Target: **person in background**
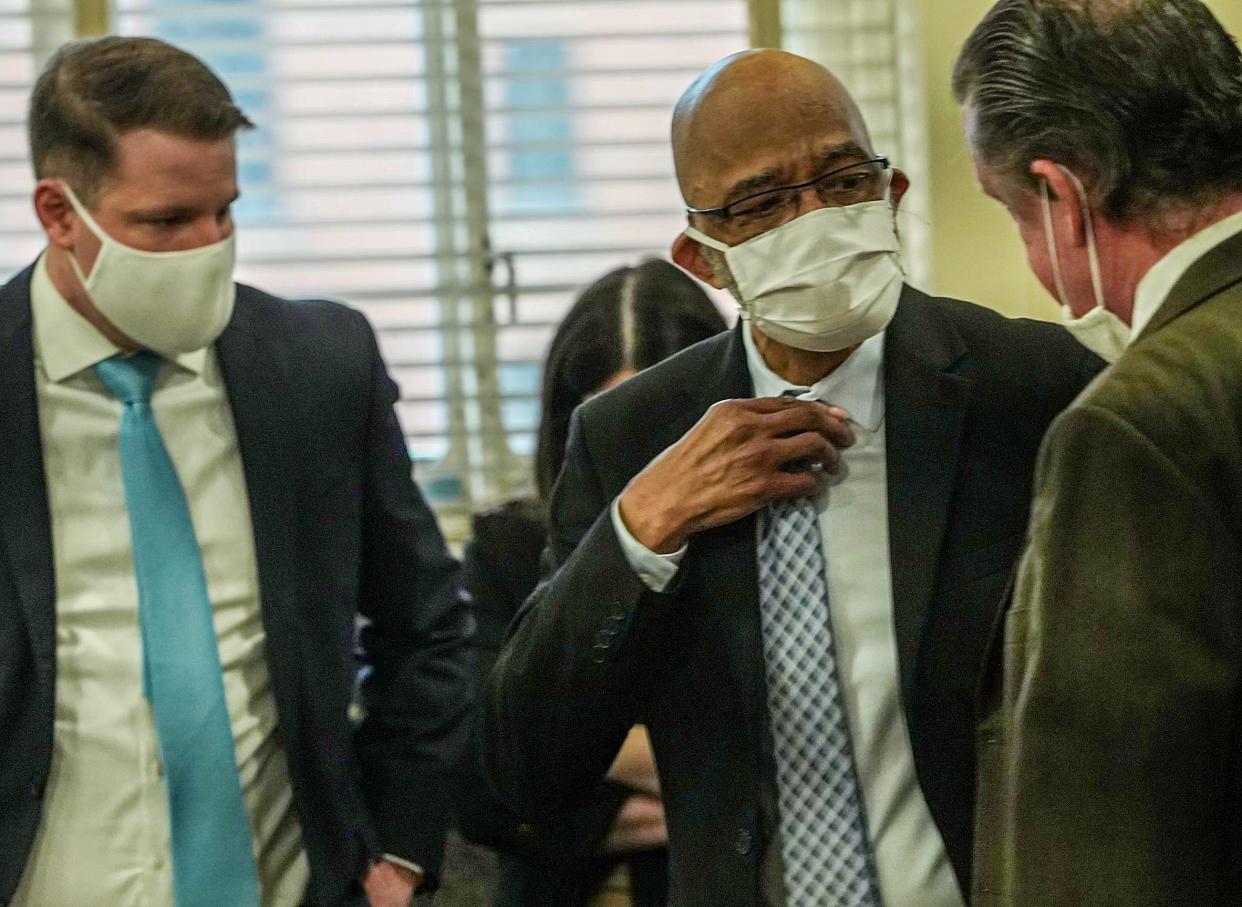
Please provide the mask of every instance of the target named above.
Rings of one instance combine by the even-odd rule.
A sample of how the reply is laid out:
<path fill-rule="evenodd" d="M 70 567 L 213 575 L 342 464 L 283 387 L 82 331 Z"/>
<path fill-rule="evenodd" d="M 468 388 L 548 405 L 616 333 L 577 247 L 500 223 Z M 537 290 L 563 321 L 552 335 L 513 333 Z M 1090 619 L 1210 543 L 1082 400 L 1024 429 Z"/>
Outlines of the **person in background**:
<path fill-rule="evenodd" d="M 720 60 L 692 82 L 674 111 L 671 145 L 688 221 L 671 246 L 674 261 L 708 283 L 732 290 L 742 312 L 737 329 L 696 345 L 578 407 L 571 421 L 564 467 L 551 496 L 543 580 L 517 618 L 483 692 L 481 729 L 487 776 L 517 813 L 537 821 L 604 776 L 634 723 L 647 726 L 658 769 L 669 835 L 670 901 L 679 907 L 960 906 L 969 884 L 975 784 L 973 698 L 984 646 L 1025 531 L 1036 448 L 1051 419 L 1073 399 L 1101 364 L 1058 326 L 1006 318 L 979 305 L 927 296 L 904 282 L 896 211 L 910 181 L 875 147 L 851 95 L 831 73 L 808 59 L 778 51 L 753 49 Z"/>
<path fill-rule="evenodd" d="M 237 176 L 235 135 L 251 125 L 218 78 L 197 58 L 155 39 L 112 37 L 66 45 L 53 56 L 32 91 L 28 134 L 37 183 L 32 204 L 48 241 L 37 261 L 0 288 L 0 592 L 0 903 L 14 907 L 406 907 L 414 891 L 434 887 L 447 821 L 449 772 L 464 741 L 469 705 L 469 613 L 456 588 L 457 566 L 413 480 L 405 439 L 393 408 L 398 395 L 364 316 L 336 303 L 283 300 L 233 281 Z M 366 718 L 356 730 L 350 722 L 355 617 L 365 617 Z"/>
<path fill-rule="evenodd" d="M 518 499 L 476 516 L 463 564 L 463 583 L 472 599 L 477 620 L 476 653 L 479 679 L 487 677 L 508 627 L 539 578 L 539 559 L 547 537 L 546 506 L 563 461 L 571 414 L 578 405 L 690 345 L 726 330 L 725 320 L 701 288 L 675 265 L 655 259 L 608 273 L 582 292 L 552 338 L 543 373 L 542 406 L 535 462 L 537 496 Z M 503 851 L 497 907 L 573 907 L 590 904 L 653 907 L 664 904 L 667 884 L 666 833 L 655 767 L 645 730 L 639 725 L 631 730 L 605 780 L 582 792 L 573 803 L 537 826 L 522 822 L 496 799 L 473 763 L 459 799 L 459 821 L 466 835 Z"/>
<path fill-rule="evenodd" d="M 1017 226 L 1033 272 L 1059 301 L 1073 334 L 1114 364 L 1051 426 L 1040 454 L 1029 539 L 1006 616 L 996 630 L 982 707 L 975 891 L 977 904 L 1017 907 L 1124 904 L 1128 907 L 1242 905 L 1242 51 L 1200 0 L 1002 0 L 989 11 L 960 52 L 953 81 L 982 189 L 1005 205 Z"/>

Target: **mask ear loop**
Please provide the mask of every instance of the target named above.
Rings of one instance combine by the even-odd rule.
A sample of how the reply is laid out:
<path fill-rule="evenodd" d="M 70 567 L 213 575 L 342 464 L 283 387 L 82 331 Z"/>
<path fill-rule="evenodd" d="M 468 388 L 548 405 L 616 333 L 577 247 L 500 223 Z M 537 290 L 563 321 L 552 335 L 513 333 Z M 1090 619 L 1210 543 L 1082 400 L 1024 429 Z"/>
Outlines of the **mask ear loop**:
<path fill-rule="evenodd" d="M 880 200 L 886 203 L 891 213 L 893 234 L 898 244 L 899 251 L 896 257 L 896 262 L 904 280 L 908 278 L 908 272 L 905 265 L 903 247 L 901 243 L 901 235 L 897 219 L 898 209 L 893 205 L 891 193 L 892 182 L 894 177 L 894 172 L 891 167 L 883 171 L 882 178 L 884 183 Z"/>
<path fill-rule="evenodd" d="M 1040 178 L 1042 211 L 1046 240 L 1049 250 L 1054 282 L 1061 305 L 1069 310 L 1068 296 L 1065 287 L 1059 261 L 1059 255 L 1052 222 L 1048 185 L 1046 180 Z"/>
<path fill-rule="evenodd" d="M 103 258 L 107 255 L 110 244 L 114 241 L 98 224 L 67 182 L 62 180 L 60 184 L 73 210 L 99 242 L 100 247 L 91 271 L 91 277 L 96 273 Z M 68 256 L 70 265 L 83 290 L 89 294 L 90 290 L 90 278 L 84 271 L 75 254 L 71 253 Z"/>
<path fill-rule="evenodd" d="M 1058 165 L 1059 169 L 1072 181 L 1082 206 L 1087 242 L 1089 267 L 1095 299 L 1096 307 L 1102 309 L 1106 308 L 1104 298 L 1101 273 L 1088 197 L 1082 184 L 1078 177 L 1064 166 Z"/>

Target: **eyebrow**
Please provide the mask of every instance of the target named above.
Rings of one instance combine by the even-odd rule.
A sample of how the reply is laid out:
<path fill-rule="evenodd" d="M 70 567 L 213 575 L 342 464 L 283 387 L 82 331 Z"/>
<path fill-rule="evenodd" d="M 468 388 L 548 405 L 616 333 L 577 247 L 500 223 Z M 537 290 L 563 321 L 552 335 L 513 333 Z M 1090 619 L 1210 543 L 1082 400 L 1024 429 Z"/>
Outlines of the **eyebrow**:
<path fill-rule="evenodd" d="M 741 180 L 732 185 L 725 197 L 725 205 L 760 191 L 768 187 L 776 188 L 781 185 L 779 170 L 769 169 Z"/>
<path fill-rule="evenodd" d="M 823 151 L 819 157 L 819 162 L 825 168 L 838 163 L 844 165 L 851 161 L 860 162 L 873 159 L 875 155 L 865 150 L 855 142 L 849 141 Z"/>
<path fill-rule="evenodd" d="M 171 218 L 184 218 L 194 214 L 193 209 L 183 206 L 170 206 L 168 207 L 146 208 L 129 212 L 127 216 L 134 221 L 144 221 Z"/>
<path fill-rule="evenodd" d="M 140 221 L 169 218 L 187 218 L 192 217 L 197 213 L 197 209 L 191 206 L 179 205 L 174 205 L 169 207 L 145 209 L 130 212 L 128 216 L 132 219 Z M 240 190 L 230 198 L 226 207 L 230 207 L 240 199 L 241 195 Z"/>
<path fill-rule="evenodd" d="M 786 183 L 781 181 L 779 170 L 769 169 L 741 180 L 732 185 L 725 197 L 725 205 L 762 191 L 767 188 L 778 188 Z M 855 142 L 848 141 L 825 150 L 818 155 L 817 160 L 820 166 L 816 168 L 818 174 L 830 169 L 835 164 L 846 164 L 851 161 L 861 162 L 875 157 Z"/>

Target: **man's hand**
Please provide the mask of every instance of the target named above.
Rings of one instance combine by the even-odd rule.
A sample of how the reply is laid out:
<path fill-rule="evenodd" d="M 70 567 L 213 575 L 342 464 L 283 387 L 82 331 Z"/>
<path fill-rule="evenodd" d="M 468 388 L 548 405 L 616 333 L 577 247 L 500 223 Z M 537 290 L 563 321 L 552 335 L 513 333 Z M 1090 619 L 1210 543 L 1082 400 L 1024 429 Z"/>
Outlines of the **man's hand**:
<path fill-rule="evenodd" d="M 627 799 L 618 813 L 602 846 L 603 853 L 622 853 L 646 850 L 667 846 L 668 839 L 664 812 L 661 799 L 637 792 Z"/>
<path fill-rule="evenodd" d="M 635 476 L 619 500 L 621 518 L 636 540 L 657 554 L 677 551 L 693 534 L 739 520 L 776 499 L 816 494 L 819 480 L 812 472 L 786 470 L 789 464 L 806 459 L 819 464 L 832 473 L 840 467 L 838 450 L 855 442 L 844 410 L 816 402 L 784 398 L 726 400 L 713 405 L 690 431 Z"/>
<path fill-rule="evenodd" d="M 657 771 L 648 733 L 643 725 L 635 725 L 630 731 L 607 774 L 608 779 L 650 796 L 659 797 L 660 789 Z"/>
<path fill-rule="evenodd" d="M 363 887 L 371 907 L 408 907 L 414 893 L 422 883 L 422 876 L 409 869 L 386 861 L 379 861 L 370 866 L 363 882 Z"/>

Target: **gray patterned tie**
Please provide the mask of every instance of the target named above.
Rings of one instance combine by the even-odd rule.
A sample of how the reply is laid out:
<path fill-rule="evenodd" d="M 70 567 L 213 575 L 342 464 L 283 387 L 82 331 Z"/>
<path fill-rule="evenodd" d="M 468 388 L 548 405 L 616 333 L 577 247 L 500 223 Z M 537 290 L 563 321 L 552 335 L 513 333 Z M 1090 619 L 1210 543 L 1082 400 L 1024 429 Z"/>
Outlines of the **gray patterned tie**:
<path fill-rule="evenodd" d="M 779 500 L 768 506 L 766 528 L 757 548 L 762 631 L 771 727 L 774 740 L 782 848 L 789 907 L 874 907 L 881 903 L 870 854 L 865 819 L 835 658 L 827 592 L 825 563 L 816 510 L 811 498 Z"/>

